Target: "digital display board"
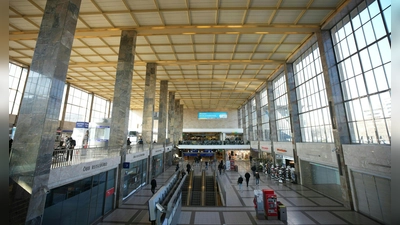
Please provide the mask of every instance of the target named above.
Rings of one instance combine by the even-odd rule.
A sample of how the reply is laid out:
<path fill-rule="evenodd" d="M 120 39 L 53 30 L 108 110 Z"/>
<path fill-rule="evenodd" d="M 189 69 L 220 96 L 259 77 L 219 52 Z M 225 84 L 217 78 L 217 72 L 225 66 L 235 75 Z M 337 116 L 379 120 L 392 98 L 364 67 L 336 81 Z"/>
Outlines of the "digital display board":
<path fill-rule="evenodd" d="M 198 119 L 227 119 L 227 112 L 199 112 L 198 115 Z"/>

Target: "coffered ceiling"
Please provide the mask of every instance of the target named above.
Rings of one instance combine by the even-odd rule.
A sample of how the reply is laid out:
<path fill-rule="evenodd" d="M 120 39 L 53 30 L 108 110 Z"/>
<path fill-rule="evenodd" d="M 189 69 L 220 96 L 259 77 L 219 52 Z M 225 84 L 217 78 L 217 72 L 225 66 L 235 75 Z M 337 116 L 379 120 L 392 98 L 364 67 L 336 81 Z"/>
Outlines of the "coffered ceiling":
<path fill-rule="evenodd" d="M 146 63 L 157 63 L 157 80 L 156 109 L 158 105 L 160 80 L 168 80 L 168 89 L 176 93 L 175 97 L 187 108 L 195 109 L 238 108 L 250 97 L 294 55 L 303 44 L 343 7 L 347 4 L 349 0 L 132 0 L 82 0 L 74 42 L 66 81 L 75 86 L 110 100 L 113 99 L 120 35 L 122 30 L 136 30 L 138 35 L 136 43 L 136 51 L 132 86 L 131 109 L 143 109 Z M 45 6 L 47 0 L 9 0 L 9 61 L 30 66 Z"/>

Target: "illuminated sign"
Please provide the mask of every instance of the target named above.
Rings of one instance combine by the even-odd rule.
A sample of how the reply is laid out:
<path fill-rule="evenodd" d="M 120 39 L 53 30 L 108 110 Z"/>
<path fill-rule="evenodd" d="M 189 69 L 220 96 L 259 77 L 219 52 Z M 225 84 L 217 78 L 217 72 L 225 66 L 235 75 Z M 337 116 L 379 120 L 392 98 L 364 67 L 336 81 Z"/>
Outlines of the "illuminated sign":
<path fill-rule="evenodd" d="M 198 119 L 227 119 L 227 112 L 198 112 Z"/>

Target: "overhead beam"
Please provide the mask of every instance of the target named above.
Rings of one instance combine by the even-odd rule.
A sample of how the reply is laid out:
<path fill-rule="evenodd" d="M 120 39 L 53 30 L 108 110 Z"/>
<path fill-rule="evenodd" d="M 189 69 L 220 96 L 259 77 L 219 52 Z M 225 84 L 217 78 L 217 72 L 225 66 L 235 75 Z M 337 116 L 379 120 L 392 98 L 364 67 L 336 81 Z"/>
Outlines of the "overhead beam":
<path fill-rule="evenodd" d="M 236 65 L 241 64 L 248 65 L 255 64 L 253 65 L 268 64 L 283 64 L 286 62 L 282 60 L 178 60 L 174 61 L 170 60 L 166 60 L 164 61 L 138 61 L 134 62 L 134 66 L 144 66 L 148 63 L 155 63 L 160 66 L 173 65 Z M 78 63 L 70 63 L 68 68 L 96 67 L 117 67 L 117 61 L 112 62 L 108 62 Z"/>
<path fill-rule="evenodd" d="M 310 34 L 316 32 L 321 28 L 317 25 L 266 25 L 224 25 L 202 26 L 169 26 L 147 27 L 133 27 L 115 28 L 93 29 L 76 29 L 74 38 L 88 38 L 111 37 L 120 37 L 122 30 L 136 30 L 138 36 L 170 35 L 189 34 L 187 35 L 196 34 L 249 34 Z M 9 40 L 36 40 L 38 35 L 38 30 L 33 31 L 27 31 L 9 32 Z"/>
<path fill-rule="evenodd" d="M 199 78 L 187 79 L 184 78 L 180 79 L 157 79 L 158 81 L 163 80 L 168 80 L 168 82 L 219 82 L 264 82 L 268 79 L 256 78 Z M 105 85 L 114 84 L 114 81 L 110 80 L 111 81 L 94 81 L 97 85 Z M 74 80 L 69 81 L 70 83 L 77 82 L 82 83 L 86 83 L 90 84 L 92 81 L 83 80 L 79 80 L 79 78 L 77 78 Z M 135 79 L 135 78 L 131 81 L 136 83 L 145 82 L 145 80 L 143 79 Z"/>

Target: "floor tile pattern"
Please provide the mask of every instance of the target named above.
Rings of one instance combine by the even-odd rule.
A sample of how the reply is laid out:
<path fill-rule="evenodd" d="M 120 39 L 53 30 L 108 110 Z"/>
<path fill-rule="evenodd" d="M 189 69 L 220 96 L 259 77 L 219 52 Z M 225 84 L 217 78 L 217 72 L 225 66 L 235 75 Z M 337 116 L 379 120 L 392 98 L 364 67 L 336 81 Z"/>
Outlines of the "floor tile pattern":
<path fill-rule="evenodd" d="M 244 183 L 242 187 L 242 191 L 238 191 L 237 178 L 250 170 L 250 165 L 249 161 L 244 160 L 236 162 L 238 166 L 238 172 L 228 170 L 221 173 L 220 178 L 225 186 L 227 199 L 226 206 L 220 207 L 201 207 L 183 206 L 178 223 L 178 225 L 249 225 L 274 224 L 297 225 L 319 225 L 323 224 L 332 225 L 348 224 L 367 225 L 378 225 L 379 223 L 359 213 L 345 208 L 341 203 L 319 193 L 311 189 L 298 184 L 286 183 L 280 183 L 270 179 L 267 175 L 261 174 L 260 185 L 256 185 L 254 179 L 250 178 L 249 187 Z M 125 201 L 121 208 L 117 208 L 103 218 L 96 225 L 150 225 L 147 202 L 151 197 L 150 185 L 147 185 L 138 190 Z M 287 214 L 287 221 L 261 219 L 257 217 L 254 207 L 253 200 L 255 189 L 270 189 L 274 190 L 279 201 L 286 206 Z M 175 165 L 173 165 L 156 178 L 159 188 L 175 173 Z M 200 173 L 203 168 L 201 164 L 193 166 L 195 173 Z M 180 168 L 186 167 L 187 162 L 180 162 Z M 213 170 L 209 168 L 206 172 L 210 172 Z"/>

